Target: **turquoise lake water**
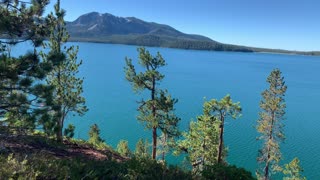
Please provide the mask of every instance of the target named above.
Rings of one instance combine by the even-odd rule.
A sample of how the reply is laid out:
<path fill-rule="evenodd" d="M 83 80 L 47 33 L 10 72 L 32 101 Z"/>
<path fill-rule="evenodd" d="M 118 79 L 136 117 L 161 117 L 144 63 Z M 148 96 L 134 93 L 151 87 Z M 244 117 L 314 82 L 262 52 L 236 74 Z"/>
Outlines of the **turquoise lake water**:
<path fill-rule="evenodd" d="M 166 76 L 160 86 L 168 89 L 172 96 L 179 99 L 176 109 L 176 113 L 182 120 L 179 127 L 183 130 L 187 129 L 189 121 L 202 113 L 202 105 L 205 99 L 220 98 L 229 93 L 234 101 L 240 101 L 243 109 L 242 118 L 235 120 L 230 119 L 226 121 L 225 138 L 225 145 L 229 147 L 228 162 L 247 169 L 254 172 L 257 167 L 256 159 L 260 145 L 256 140 L 257 134 L 255 128 L 259 110 L 259 103 L 261 99 L 261 92 L 267 88 L 266 79 L 272 69 L 280 67 L 288 87 L 285 99 L 287 104 L 285 127 L 286 141 L 281 146 L 283 157 L 283 163 L 287 163 L 295 157 L 299 158 L 304 169 L 304 175 L 309 179 L 320 179 L 320 120 L 319 116 L 320 88 L 320 57 L 276 54 L 252 53 L 220 52 L 184 50 L 161 48 L 148 48 L 152 53 L 161 52 L 168 65 L 160 70 Z M 131 86 L 125 79 L 124 75 L 125 55 L 136 61 L 138 54 L 135 46 L 101 44 L 89 43 L 68 43 L 80 46 L 79 58 L 83 59 L 80 75 L 85 77 L 84 86 L 84 92 L 89 110 L 84 117 L 70 116 L 65 124 L 74 123 L 76 127 L 75 137 L 86 139 L 90 125 L 97 123 L 101 129 L 102 137 L 114 148 L 120 139 L 127 139 L 132 150 L 133 150 L 138 139 L 144 137 L 151 138 L 151 132 L 145 131 L 143 127 L 136 119 L 137 102 L 141 99 L 142 95 L 137 95 L 133 93 Z M 25 47 L 19 46 L 16 51 Z"/>

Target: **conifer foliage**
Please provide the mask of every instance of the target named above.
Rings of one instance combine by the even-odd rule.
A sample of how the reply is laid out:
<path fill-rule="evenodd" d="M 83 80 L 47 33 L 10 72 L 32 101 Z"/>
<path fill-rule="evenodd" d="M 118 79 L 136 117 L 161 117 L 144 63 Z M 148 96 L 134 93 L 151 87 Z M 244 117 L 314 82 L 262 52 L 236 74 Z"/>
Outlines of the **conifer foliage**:
<path fill-rule="evenodd" d="M 54 7 L 56 12 L 49 15 L 50 27 L 50 41 L 43 46 L 51 48 L 49 54 L 42 53 L 42 56 L 45 62 L 52 62 L 54 66 L 53 70 L 47 75 L 47 83 L 54 88 L 53 97 L 54 97 L 51 106 L 51 118 L 45 117 L 42 122 L 45 130 L 50 131 L 54 131 L 56 135 L 57 141 L 62 141 L 64 123 L 67 116 L 72 113 L 75 113 L 82 116 L 88 109 L 85 105 L 85 99 L 82 95 L 83 91 L 83 78 L 76 77 L 83 60 L 77 60 L 78 47 L 73 46 L 67 47 L 66 46 L 62 47 L 63 43 L 67 42 L 69 35 L 66 30 L 64 18 L 65 14 L 64 10 L 60 8 L 60 0 L 58 0 L 56 5 Z"/>
<path fill-rule="evenodd" d="M 285 165 L 283 172 L 283 174 L 286 176 L 282 179 L 287 180 L 306 180 L 306 176 L 305 178 L 301 173 L 303 172 L 303 168 L 300 165 L 300 161 L 296 156 L 290 163 L 286 164 Z"/>
<path fill-rule="evenodd" d="M 231 117 L 235 119 L 239 117 L 242 110 L 240 106 L 240 102 L 234 103 L 231 98 L 230 95 L 227 95 L 219 101 L 215 99 L 213 99 L 210 101 L 204 103 L 204 114 L 211 116 L 215 118 L 218 124 L 219 130 L 219 141 L 218 148 L 217 163 L 219 164 L 223 162 L 224 141 L 224 126 L 226 118 Z"/>
<path fill-rule="evenodd" d="M 158 136 L 157 131 L 158 129 L 165 134 L 170 137 L 174 137 L 179 135 L 177 127 L 178 123 L 180 119 L 174 115 L 174 106 L 177 102 L 177 99 L 171 98 L 171 97 L 166 90 L 162 90 L 158 88 L 159 83 L 165 76 L 159 72 L 160 68 L 166 65 L 165 61 L 159 52 L 157 54 L 155 57 L 151 55 L 149 51 L 144 48 L 138 48 L 139 54 L 139 63 L 145 71 L 141 72 L 137 72 L 133 64 L 131 59 L 126 58 L 126 65 L 125 67 L 126 79 L 132 84 L 133 88 L 136 92 L 140 92 L 146 90 L 150 93 L 150 99 L 139 102 L 139 107 L 138 109 L 140 113 L 137 119 L 145 124 L 146 128 L 151 129 L 152 131 L 152 158 L 156 160 L 157 142 L 157 138 Z"/>
<path fill-rule="evenodd" d="M 257 159 L 262 168 L 257 171 L 257 177 L 260 179 L 269 180 L 271 176 L 274 173 L 281 170 L 279 163 L 281 159 L 280 144 L 285 138 L 283 130 L 283 125 L 282 121 L 284 120 L 285 110 L 286 106 L 284 97 L 287 89 L 284 79 L 279 69 L 274 69 L 271 73 L 267 79 L 267 83 L 269 84 L 269 88 L 262 92 L 262 99 L 260 103 L 261 112 L 259 114 L 260 118 L 258 120 L 257 131 L 261 134 L 259 140 L 263 141 L 263 147 L 260 149 L 258 158 Z"/>
<path fill-rule="evenodd" d="M 98 146 L 99 146 L 105 142 L 100 136 L 100 130 L 97 124 L 93 124 L 91 127 L 90 125 L 89 136 L 88 142 L 93 145 Z"/>
<path fill-rule="evenodd" d="M 132 153 L 129 147 L 128 142 L 129 141 L 124 140 L 120 140 L 117 146 L 117 152 L 122 156 L 129 157 L 133 154 Z"/>
<path fill-rule="evenodd" d="M 37 110 L 41 104 L 50 99 L 51 95 L 51 88 L 39 82 L 44 79 L 46 75 L 52 68 L 48 63 L 40 61 L 36 48 L 42 43 L 42 41 L 47 34 L 47 18 L 43 17 L 44 8 L 48 4 L 48 0 L 42 0 L 26 2 L 22 1 L 4 0 L 6 1 L 0 1 L 0 37 L 5 39 L 0 39 L 0 118 L 6 119 L 7 125 L 14 126 L 22 126 L 25 128 L 33 129 L 36 118 Z M 16 56 L 12 56 L 11 49 L 17 44 L 26 41 L 31 42 L 32 51 L 26 53 L 22 53 Z"/>
<path fill-rule="evenodd" d="M 240 116 L 241 111 L 240 102 L 234 103 L 229 95 L 227 95 L 219 101 L 215 99 L 205 102 L 203 106 L 203 115 L 197 117 L 197 121 L 192 121 L 190 124 L 189 131 L 184 133 L 183 132 L 184 139 L 178 142 L 178 149 L 184 151 L 188 153 L 188 157 L 193 167 L 194 171 L 202 170 L 204 166 L 209 165 L 221 164 L 224 162 L 225 154 L 224 142 L 223 138 L 224 130 L 224 125 L 225 121 L 229 116 L 235 119 Z"/>
<path fill-rule="evenodd" d="M 140 138 L 136 144 L 134 155 L 137 157 L 148 157 L 149 153 L 149 144 L 146 138 L 145 142 L 141 137 L 141 140 Z"/>
<path fill-rule="evenodd" d="M 209 116 L 204 114 L 199 116 L 198 116 L 196 121 L 191 121 L 189 127 L 188 131 L 182 133 L 183 139 L 178 141 L 177 145 L 178 149 L 176 152 L 176 156 L 182 152 L 187 152 L 187 160 L 191 163 L 194 174 L 195 173 L 202 171 L 205 165 L 213 165 L 217 163 L 218 136 L 218 128 L 215 117 Z"/>

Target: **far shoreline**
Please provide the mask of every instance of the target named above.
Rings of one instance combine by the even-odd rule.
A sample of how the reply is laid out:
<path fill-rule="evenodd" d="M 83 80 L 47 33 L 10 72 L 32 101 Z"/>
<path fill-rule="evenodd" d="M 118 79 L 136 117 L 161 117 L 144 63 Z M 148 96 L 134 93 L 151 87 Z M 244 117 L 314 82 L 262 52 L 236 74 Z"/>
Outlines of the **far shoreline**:
<path fill-rule="evenodd" d="M 320 51 L 294 51 L 278 49 L 281 51 L 288 51 L 286 52 L 272 52 L 272 50 L 279 50 L 277 49 L 270 49 L 270 51 L 222 51 L 218 50 L 202 49 L 182 48 L 173 47 L 159 46 L 142 45 L 126 43 L 109 42 L 94 40 L 84 40 L 70 39 L 72 40 L 68 40 L 68 42 L 77 42 L 88 43 L 107 44 L 112 44 L 133 46 L 141 47 L 140 46 L 146 47 L 159 48 L 177 49 L 182 50 L 205 51 L 212 52 L 229 52 L 234 53 L 232 52 L 241 53 L 252 53 L 271 54 L 288 55 L 292 55 L 311 56 L 320 56 Z M 254 48 L 257 49 L 267 49 L 265 48 Z"/>

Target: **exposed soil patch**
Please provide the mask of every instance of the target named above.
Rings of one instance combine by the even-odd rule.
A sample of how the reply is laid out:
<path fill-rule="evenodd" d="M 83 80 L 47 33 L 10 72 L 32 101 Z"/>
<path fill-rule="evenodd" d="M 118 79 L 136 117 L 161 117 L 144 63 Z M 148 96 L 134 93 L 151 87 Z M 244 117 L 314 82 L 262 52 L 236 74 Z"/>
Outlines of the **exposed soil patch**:
<path fill-rule="evenodd" d="M 61 143 L 57 143 L 53 140 L 40 136 L 22 135 L 0 135 L 0 152 L 5 153 L 13 153 L 26 154 L 45 153 L 50 154 L 58 158 L 75 158 L 79 157 L 83 158 L 99 160 L 110 160 L 112 159 L 121 162 L 127 160 L 127 158 L 123 157 L 116 153 L 109 150 L 98 150 L 88 145 L 82 145 L 65 140 Z"/>

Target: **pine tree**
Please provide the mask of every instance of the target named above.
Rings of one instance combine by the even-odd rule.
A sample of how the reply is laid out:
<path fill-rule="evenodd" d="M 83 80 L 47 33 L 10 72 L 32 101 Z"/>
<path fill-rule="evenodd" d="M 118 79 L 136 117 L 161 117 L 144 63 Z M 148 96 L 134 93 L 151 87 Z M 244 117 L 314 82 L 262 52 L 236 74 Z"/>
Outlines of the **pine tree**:
<path fill-rule="evenodd" d="M 121 155 L 126 157 L 130 157 L 132 153 L 131 152 L 128 145 L 128 141 L 124 140 L 120 140 L 117 146 L 117 152 Z"/>
<path fill-rule="evenodd" d="M 93 124 L 90 128 L 89 133 L 89 137 L 88 142 L 93 145 L 98 146 L 99 146 L 103 143 L 105 142 L 100 136 L 100 130 L 97 124 Z"/>
<path fill-rule="evenodd" d="M 218 164 L 222 163 L 223 159 L 224 143 L 223 134 L 224 136 L 224 125 L 225 121 L 229 116 L 235 119 L 240 116 L 240 114 L 242 110 L 240 106 L 240 102 L 234 103 L 233 103 L 231 98 L 230 95 L 227 95 L 219 101 L 215 99 L 213 99 L 210 101 L 204 103 L 204 114 L 208 115 L 209 116 L 214 116 L 217 121 L 218 121 L 219 131 L 219 142 L 218 149 L 217 162 Z"/>
<path fill-rule="evenodd" d="M 157 106 L 161 109 L 157 111 L 157 116 L 160 117 L 161 121 L 159 121 L 159 128 L 161 132 L 161 134 L 157 142 L 161 142 L 157 145 L 158 150 L 160 148 L 161 152 L 157 154 L 162 156 L 161 157 L 162 161 L 164 161 L 166 155 L 169 151 L 174 145 L 176 136 L 177 137 L 181 135 L 177 127 L 177 125 L 180 120 L 174 113 L 174 104 L 178 102 L 177 99 L 173 99 L 168 93 L 167 91 L 163 91 L 161 90 L 157 99 L 156 98 Z"/>
<path fill-rule="evenodd" d="M 45 85 L 40 83 L 45 77 L 52 67 L 47 63 L 41 61 L 35 48 L 40 45 L 47 34 L 47 18 L 43 17 L 44 8 L 50 2 L 47 0 L 43 0 L 27 2 L 19 1 L 8 0 L 0 2 L 0 37 L 5 38 L 0 40 L 0 118 L 5 118 L 7 125 L 22 126 L 26 128 L 35 128 L 36 113 L 42 103 L 50 99 L 51 93 L 51 88 Z M 12 57 L 10 51 L 17 44 L 26 41 L 32 42 L 33 52 L 29 52 L 25 54 L 21 54 L 17 57 Z"/>
<path fill-rule="evenodd" d="M 166 154 L 170 151 L 169 150 L 168 138 L 167 134 L 163 133 L 162 132 L 157 141 L 158 143 L 158 152 L 157 150 L 158 155 L 161 155 L 161 160 L 164 161 L 165 159 Z"/>
<path fill-rule="evenodd" d="M 259 151 L 259 156 L 257 159 L 261 165 L 261 169 L 257 171 L 257 176 L 261 179 L 268 180 L 273 173 L 280 170 L 278 163 L 281 159 L 280 144 L 285 138 L 283 131 L 283 126 L 282 120 L 284 119 L 285 111 L 286 106 L 284 98 L 287 87 L 279 69 L 274 69 L 271 73 L 267 79 L 267 83 L 269 83 L 269 89 L 262 92 L 262 99 L 260 103 L 261 112 L 259 114 L 260 118 L 258 120 L 257 130 L 261 135 L 258 139 L 263 141 L 263 147 Z"/>
<path fill-rule="evenodd" d="M 157 144 L 157 129 L 159 129 L 170 137 L 174 137 L 179 135 L 177 128 L 178 123 L 180 119 L 175 116 L 174 111 L 174 105 L 178 100 L 171 98 L 167 91 L 158 89 L 157 85 L 165 76 L 158 71 L 158 69 L 166 65 L 165 61 L 159 53 L 154 57 L 144 48 L 139 48 L 139 64 L 146 70 L 143 72 L 137 73 L 131 59 L 126 58 L 126 65 L 125 70 L 126 74 L 126 78 L 133 86 L 134 92 L 140 92 L 146 90 L 150 92 L 150 99 L 146 100 L 142 100 L 138 109 L 140 113 L 137 119 L 144 123 L 147 129 L 152 129 L 152 158 L 155 159 L 156 158 Z"/>
<path fill-rule="evenodd" d="M 135 153 L 134 151 L 135 156 L 140 157 L 147 157 L 149 154 L 149 144 L 147 140 L 147 138 L 144 142 L 143 139 L 139 139 L 137 143 L 136 144 Z"/>
<path fill-rule="evenodd" d="M 203 106 L 203 115 L 197 117 L 197 121 L 192 121 L 190 124 L 189 131 L 184 133 L 183 134 L 184 139 L 178 142 L 178 148 L 180 151 L 184 151 L 188 153 L 188 157 L 193 167 L 194 171 L 201 171 L 205 165 L 213 165 L 218 163 L 222 163 L 224 152 L 223 138 L 224 126 L 225 119 L 230 116 L 235 119 L 240 115 L 241 110 L 240 103 L 233 103 L 230 96 L 228 95 L 219 101 L 215 99 L 205 102 Z"/>
<path fill-rule="evenodd" d="M 218 135 L 218 129 L 215 117 L 205 116 L 207 115 L 202 115 L 197 117 L 197 121 L 191 121 L 188 132 L 182 133 L 184 139 L 177 141 L 177 146 L 178 150 L 175 152 L 177 156 L 182 152 L 187 152 L 187 158 L 190 162 L 194 173 L 197 174 L 197 172 L 201 171 L 205 165 L 211 165 L 216 164 L 217 160 Z"/>
<path fill-rule="evenodd" d="M 286 164 L 285 165 L 285 170 L 284 168 L 283 172 L 285 176 L 283 179 L 284 180 L 305 180 L 307 179 L 300 174 L 304 171 L 300 165 L 300 160 L 298 158 L 294 158 L 290 163 Z"/>
<path fill-rule="evenodd" d="M 68 114 L 75 113 L 79 115 L 83 115 L 88 109 L 85 105 L 85 99 L 82 95 L 83 91 L 82 83 L 83 85 L 83 79 L 76 76 L 79 71 L 79 68 L 82 63 L 82 60 L 78 61 L 77 56 L 78 51 L 78 47 L 71 46 L 67 47 L 65 46 L 62 48 L 63 43 L 67 42 L 69 35 L 66 30 L 64 18 L 65 14 L 64 10 L 60 8 L 60 0 L 58 0 L 55 6 L 55 14 L 52 13 L 49 17 L 52 25 L 50 39 L 49 43 L 43 45 L 50 48 L 50 52 L 47 54 L 42 53 L 43 60 L 47 62 L 51 62 L 55 65 L 52 71 L 48 74 L 47 79 L 47 83 L 51 86 L 55 88 L 53 93 L 54 97 L 51 107 L 52 107 L 51 111 L 53 116 L 52 119 L 55 123 L 47 123 L 48 119 L 43 119 L 43 125 L 50 124 L 51 128 L 43 127 L 49 129 L 54 128 L 55 133 L 56 135 L 57 141 L 62 142 L 63 133 L 62 135 L 65 120 Z"/>

